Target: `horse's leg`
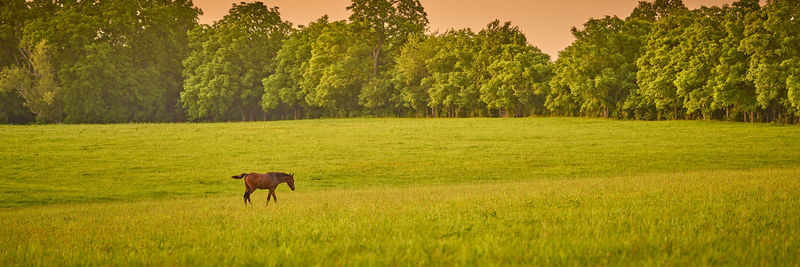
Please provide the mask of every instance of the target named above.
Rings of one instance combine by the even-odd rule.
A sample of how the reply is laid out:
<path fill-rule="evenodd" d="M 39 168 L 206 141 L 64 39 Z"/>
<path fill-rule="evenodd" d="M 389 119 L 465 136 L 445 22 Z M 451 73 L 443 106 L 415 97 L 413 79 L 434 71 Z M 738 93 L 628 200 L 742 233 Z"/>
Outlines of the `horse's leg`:
<path fill-rule="evenodd" d="M 249 185 L 248 186 L 246 182 L 245 183 L 246 190 L 243 196 L 244 201 L 245 205 L 247 205 L 249 197 L 250 192 L 251 193 Z"/>
<path fill-rule="evenodd" d="M 252 202 L 250 197 L 252 193 L 257 189 L 255 188 L 248 188 L 248 190 L 246 191 L 244 196 L 245 200 L 245 204 L 249 203 L 248 202 L 252 205 Z"/>
<path fill-rule="evenodd" d="M 272 197 L 274 198 L 274 189 L 270 189 L 268 196 L 267 203 L 268 204 L 271 196 Z"/>

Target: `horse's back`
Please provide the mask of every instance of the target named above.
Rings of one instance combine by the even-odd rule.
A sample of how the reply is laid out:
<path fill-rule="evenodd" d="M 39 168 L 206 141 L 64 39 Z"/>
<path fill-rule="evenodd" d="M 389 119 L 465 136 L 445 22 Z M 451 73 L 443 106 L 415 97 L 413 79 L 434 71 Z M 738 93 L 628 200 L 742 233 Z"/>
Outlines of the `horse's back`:
<path fill-rule="evenodd" d="M 249 186 L 261 189 L 273 188 L 277 186 L 278 182 L 278 176 L 274 173 L 270 172 L 265 174 L 259 173 L 252 173 L 248 174 L 246 182 L 247 182 Z"/>

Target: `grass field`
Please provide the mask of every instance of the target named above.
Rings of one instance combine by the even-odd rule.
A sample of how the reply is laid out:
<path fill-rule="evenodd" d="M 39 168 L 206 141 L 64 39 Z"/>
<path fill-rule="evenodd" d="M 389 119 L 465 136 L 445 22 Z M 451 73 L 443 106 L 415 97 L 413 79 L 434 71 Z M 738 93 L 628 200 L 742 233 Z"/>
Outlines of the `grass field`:
<path fill-rule="evenodd" d="M 578 265 L 703 264 L 800 265 L 800 215 L 800 127 L 759 124 L 681 121 L 653 122 L 563 118 L 532 118 L 528 119 L 342 119 L 246 123 L 0 126 L 0 265 L 200 264 L 314 265 L 537 264 Z M 274 171 L 296 172 L 296 192 L 282 185 L 277 192 L 278 203 L 265 207 L 266 191 L 255 191 L 253 207 L 242 205 L 243 181 L 230 179 L 234 173 Z"/>

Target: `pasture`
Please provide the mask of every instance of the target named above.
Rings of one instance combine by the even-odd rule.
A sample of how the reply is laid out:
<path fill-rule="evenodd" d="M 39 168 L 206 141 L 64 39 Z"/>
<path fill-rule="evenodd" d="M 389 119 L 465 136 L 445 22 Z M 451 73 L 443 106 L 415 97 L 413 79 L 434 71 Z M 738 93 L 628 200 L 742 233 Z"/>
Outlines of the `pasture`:
<path fill-rule="evenodd" d="M 637 264 L 800 264 L 800 240 L 795 233 L 800 225 L 800 127 L 739 123 L 680 121 L 647 122 L 568 118 L 528 118 L 524 119 L 340 119 L 242 123 L 0 126 L 0 261 L 5 265 L 200 264 L 321 265 L 522 264 L 592 265 Z M 294 171 L 296 192 L 283 185 L 277 189 L 277 202 L 265 207 L 267 191 L 259 190 L 252 195 L 254 206 L 243 207 L 244 184 L 229 176 L 250 171 Z"/>

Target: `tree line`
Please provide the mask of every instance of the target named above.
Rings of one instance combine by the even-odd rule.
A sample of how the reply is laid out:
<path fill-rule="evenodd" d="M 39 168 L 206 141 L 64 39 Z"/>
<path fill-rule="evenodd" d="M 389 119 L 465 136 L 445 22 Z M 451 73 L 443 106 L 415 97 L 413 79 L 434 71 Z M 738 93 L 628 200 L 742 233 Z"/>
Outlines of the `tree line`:
<path fill-rule="evenodd" d="M 561 52 L 555 61 L 528 42 L 524 34 L 510 22 L 492 21 L 477 32 L 465 28 L 429 33 L 427 14 L 418 0 L 353 0 L 347 8 L 352 14 L 347 20 L 333 21 L 326 16 L 297 27 L 282 19 L 278 9 L 259 2 L 234 4 L 227 15 L 209 26 L 197 23 L 201 11 L 189 0 L 111 0 L 89 1 L 65 0 L 0 0 L 0 123 L 89 123 L 259 120 L 368 116 L 429 117 L 517 117 L 537 115 L 578 116 L 652 120 L 665 119 L 691 119 L 798 123 L 800 101 L 800 0 L 769 0 L 762 7 L 757 0 L 740 0 L 730 5 L 689 10 L 680 0 L 641 1 L 626 19 L 612 16 L 590 20 L 571 31 L 576 40 Z"/>

